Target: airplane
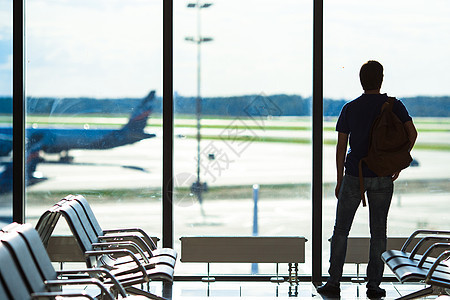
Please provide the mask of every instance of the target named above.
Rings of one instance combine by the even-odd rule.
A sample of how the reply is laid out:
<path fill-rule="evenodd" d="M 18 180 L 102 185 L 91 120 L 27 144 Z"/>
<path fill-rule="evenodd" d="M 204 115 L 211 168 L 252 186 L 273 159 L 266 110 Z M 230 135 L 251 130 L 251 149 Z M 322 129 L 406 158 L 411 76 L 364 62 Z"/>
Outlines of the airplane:
<path fill-rule="evenodd" d="M 60 154 L 60 161 L 65 162 L 70 162 L 73 158 L 68 155 L 69 150 L 76 149 L 85 149 L 94 150 L 109 149 L 137 142 L 146 139 L 155 137 L 155 134 L 144 133 L 144 129 L 151 111 L 151 105 L 155 95 L 155 91 L 151 91 L 133 111 L 127 124 L 119 129 L 100 129 L 78 128 L 36 128 L 32 127 L 26 128 L 26 133 L 27 143 L 33 148 L 49 154 Z M 8 156 L 12 150 L 12 127 L 0 127 L 0 156 Z"/>
<path fill-rule="evenodd" d="M 26 169 L 25 180 L 27 185 L 31 185 L 46 179 L 41 176 L 36 176 L 36 166 L 43 161 L 39 154 L 41 152 L 53 154 L 60 154 L 60 162 L 70 162 L 73 158 L 68 155 L 69 150 L 76 149 L 83 149 L 94 150 L 109 149 L 129 144 L 132 144 L 142 140 L 155 137 L 157 135 L 144 132 L 147 122 L 152 110 L 151 106 L 155 96 L 155 91 L 151 91 L 133 111 L 129 119 L 128 123 L 119 129 L 49 128 L 26 128 L 26 144 L 25 159 Z M 12 127 L 0 127 L 0 194 L 10 193 L 12 189 L 12 163 L 11 159 L 12 143 Z"/>
<path fill-rule="evenodd" d="M 11 159 L 0 161 L 0 228 L 12 222 L 12 205 L 13 197 L 12 193 L 13 187 L 13 163 Z M 25 159 L 26 168 L 25 177 L 25 184 L 28 186 L 35 184 L 42 181 L 46 180 L 47 178 L 40 176 L 35 172 L 37 164 L 39 163 L 39 149 L 31 147 L 27 144 Z"/>
<path fill-rule="evenodd" d="M 25 184 L 29 186 L 45 180 L 46 178 L 37 174 L 36 169 L 37 165 L 44 160 L 40 157 L 39 152 L 59 154 L 61 161 L 70 161 L 73 159 L 68 155 L 68 151 L 72 149 L 109 149 L 137 142 L 141 140 L 155 137 L 156 135 L 143 132 L 150 114 L 152 102 L 155 96 L 155 91 L 151 91 L 133 111 L 127 124 L 119 129 L 93 129 L 59 128 L 26 128 L 25 175 Z M 12 127 L 0 127 L 0 225 L 5 225 L 12 222 L 12 200 L 13 178 L 13 163 L 11 158 L 13 134 Z"/>

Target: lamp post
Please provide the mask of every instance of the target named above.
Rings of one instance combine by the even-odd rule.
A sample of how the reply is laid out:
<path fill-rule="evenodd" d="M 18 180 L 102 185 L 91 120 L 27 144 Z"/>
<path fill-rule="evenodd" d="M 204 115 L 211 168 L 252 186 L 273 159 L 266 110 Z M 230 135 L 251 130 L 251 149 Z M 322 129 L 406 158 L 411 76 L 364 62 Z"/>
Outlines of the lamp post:
<path fill-rule="evenodd" d="M 197 86 L 196 109 L 197 131 L 197 181 L 192 184 L 191 188 L 191 192 L 196 195 L 200 205 L 202 215 L 204 215 L 202 204 L 202 192 L 206 191 L 207 187 L 206 183 L 202 183 L 200 179 L 200 156 L 201 126 L 201 112 L 202 108 L 201 93 L 201 44 L 205 42 L 209 42 L 213 40 L 211 37 L 202 37 L 201 32 L 201 19 L 200 15 L 201 9 L 210 7 L 213 3 L 202 3 L 198 0 L 194 3 L 190 3 L 186 6 L 189 8 L 197 8 L 197 35 L 194 37 L 186 37 L 185 40 L 197 44 Z"/>

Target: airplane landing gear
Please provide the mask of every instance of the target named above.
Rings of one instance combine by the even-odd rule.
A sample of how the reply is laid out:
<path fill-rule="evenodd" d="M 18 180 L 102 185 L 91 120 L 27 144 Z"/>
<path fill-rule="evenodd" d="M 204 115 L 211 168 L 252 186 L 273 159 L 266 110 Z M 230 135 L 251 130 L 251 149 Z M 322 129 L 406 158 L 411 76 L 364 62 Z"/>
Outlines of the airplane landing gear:
<path fill-rule="evenodd" d="M 59 162 L 62 163 L 69 163 L 73 162 L 74 158 L 73 156 L 69 156 L 69 155 L 68 151 L 62 151 L 60 155 L 60 157 Z"/>

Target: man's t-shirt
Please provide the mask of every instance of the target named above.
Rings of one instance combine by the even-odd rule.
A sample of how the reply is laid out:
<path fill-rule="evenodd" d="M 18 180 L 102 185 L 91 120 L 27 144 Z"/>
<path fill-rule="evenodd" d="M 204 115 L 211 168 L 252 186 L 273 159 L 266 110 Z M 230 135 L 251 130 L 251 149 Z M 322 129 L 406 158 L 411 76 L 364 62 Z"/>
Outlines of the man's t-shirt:
<path fill-rule="evenodd" d="M 346 157 L 345 166 L 345 174 L 353 176 L 359 176 L 359 171 L 358 165 L 361 158 L 367 156 L 369 144 L 369 138 L 372 125 L 376 117 L 380 114 L 382 105 L 387 101 L 387 94 L 364 94 L 356 99 L 344 105 L 337 122 L 336 127 L 336 131 L 343 133 L 349 134 L 349 149 Z M 395 101 L 393 111 L 403 123 L 412 120 L 406 108 L 401 101 Z M 363 177 L 376 177 L 377 175 L 373 172 L 363 163 Z"/>

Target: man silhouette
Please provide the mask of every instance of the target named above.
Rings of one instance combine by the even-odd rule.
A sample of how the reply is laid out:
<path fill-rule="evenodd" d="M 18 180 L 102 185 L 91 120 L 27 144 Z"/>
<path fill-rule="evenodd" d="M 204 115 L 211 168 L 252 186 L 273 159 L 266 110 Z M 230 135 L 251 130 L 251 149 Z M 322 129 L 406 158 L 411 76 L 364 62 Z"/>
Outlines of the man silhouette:
<path fill-rule="evenodd" d="M 338 199 L 335 224 L 331 244 L 331 249 L 329 273 L 330 276 L 325 284 L 317 288 L 318 292 L 323 295 L 338 297 L 340 293 L 340 285 L 346 253 L 348 235 L 357 209 L 361 201 L 358 164 L 361 159 L 368 154 L 370 130 L 375 119 L 380 113 L 382 105 L 387 101 L 388 95 L 379 93 L 383 79 L 383 67 L 379 62 L 371 60 L 364 64 L 360 70 L 360 79 L 364 94 L 344 106 L 337 121 L 336 129 L 338 136 L 336 151 L 337 185 L 336 183 L 335 194 Z M 367 269 L 367 296 L 372 299 L 386 296 L 385 290 L 379 287 L 383 277 L 384 265 L 380 255 L 386 250 L 387 217 L 393 193 L 393 183 L 398 177 L 400 172 L 384 177 L 379 177 L 363 163 L 364 188 L 367 192 L 369 206 L 370 242 L 369 261 Z M 407 110 L 401 101 L 395 101 L 393 111 L 403 123 L 410 141 L 411 150 L 417 137 L 417 131 Z M 349 140 L 350 149 L 347 154 L 347 144 Z"/>

